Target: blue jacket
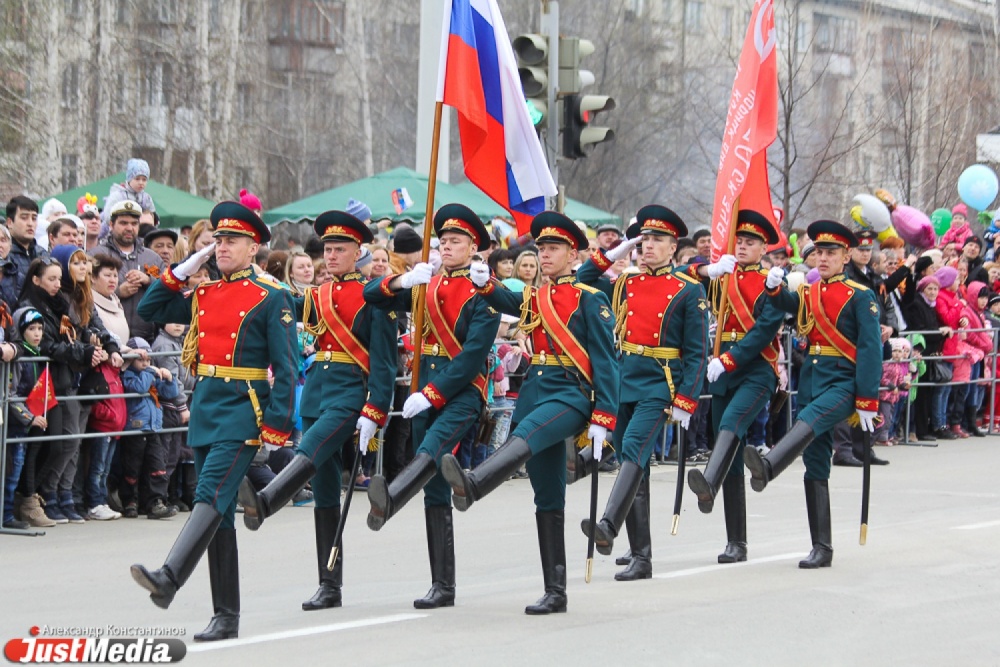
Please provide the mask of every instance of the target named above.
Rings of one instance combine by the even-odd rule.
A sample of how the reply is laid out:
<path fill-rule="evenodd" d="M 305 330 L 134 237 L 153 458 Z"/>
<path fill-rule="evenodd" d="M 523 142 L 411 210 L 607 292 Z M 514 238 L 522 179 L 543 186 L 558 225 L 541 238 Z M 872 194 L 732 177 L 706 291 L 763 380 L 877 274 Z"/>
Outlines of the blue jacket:
<path fill-rule="evenodd" d="M 175 398 L 180 394 L 175 379 L 168 382 L 159 379 L 157 375 L 151 367 L 138 371 L 131 366 L 122 372 L 122 381 L 126 393 L 139 393 L 148 394 L 151 388 L 155 387 L 158 399 L 148 396 L 127 399 L 128 421 L 126 426 L 127 430 L 158 431 L 163 428 L 163 413 L 157 399 L 167 400 Z"/>

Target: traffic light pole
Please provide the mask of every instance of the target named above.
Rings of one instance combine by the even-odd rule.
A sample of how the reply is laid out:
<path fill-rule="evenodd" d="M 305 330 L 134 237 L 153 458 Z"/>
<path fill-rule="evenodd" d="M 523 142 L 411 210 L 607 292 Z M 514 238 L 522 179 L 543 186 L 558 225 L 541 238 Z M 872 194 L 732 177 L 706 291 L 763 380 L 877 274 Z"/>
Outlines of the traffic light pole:
<path fill-rule="evenodd" d="M 547 38 L 549 43 L 548 74 L 548 89 L 545 142 L 546 157 L 554 182 L 559 185 L 559 172 L 558 161 L 560 154 L 560 114 L 557 109 L 559 72 L 559 2 L 555 0 L 541 0 L 541 34 Z M 561 212 L 560 197 L 550 206 Z"/>

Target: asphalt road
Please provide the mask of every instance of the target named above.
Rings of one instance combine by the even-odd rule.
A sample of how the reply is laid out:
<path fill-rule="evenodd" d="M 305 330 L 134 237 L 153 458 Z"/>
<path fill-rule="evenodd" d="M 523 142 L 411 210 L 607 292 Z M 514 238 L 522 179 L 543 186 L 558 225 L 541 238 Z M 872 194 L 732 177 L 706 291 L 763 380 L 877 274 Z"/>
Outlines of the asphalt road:
<path fill-rule="evenodd" d="M 861 471 L 835 467 L 831 487 L 835 555 L 833 568 L 803 572 L 795 564 L 810 549 L 799 462 L 759 495 L 748 489 L 750 561 L 739 565 L 717 565 L 715 559 L 725 540 L 721 502 L 713 515 L 702 515 L 688 490 L 678 536 L 669 536 L 676 467 L 659 466 L 653 473 L 654 580 L 616 583 L 614 557 L 597 557 L 592 584 L 584 584 L 586 541 L 578 527 L 588 508 L 588 483 L 571 486 L 567 498 L 568 614 L 528 617 L 522 609 L 543 593 L 529 482 L 510 481 L 465 514 L 455 513 L 459 601 L 451 610 L 416 611 L 410 602 L 427 591 L 429 578 L 421 503 L 414 501 L 377 534 L 365 528 L 366 497 L 358 493 L 346 536 L 345 607 L 307 614 L 299 608 L 316 586 L 311 508 L 287 508 L 253 534 L 239 527 L 243 600 L 240 640 L 211 644 L 189 643 L 211 616 L 206 566 L 202 563 L 167 612 L 156 608 L 128 575 L 131 562 L 158 567 L 179 530 L 183 515 L 169 521 L 127 520 L 56 527 L 37 539 L 0 535 L 0 638 L 24 637 L 31 626 L 172 626 L 186 632 L 188 665 L 296 665 L 325 662 L 391 665 L 980 665 L 1000 665 L 997 615 L 1000 607 L 1000 488 L 1000 437 L 942 443 L 938 448 L 898 447 L 878 450 L 892 465 L 874 469 L 868 545 L 858 546 Z M 614 476 L 601 475 L 601 508 Z M 623 536 L 615 555 L 627 547 Z"/>

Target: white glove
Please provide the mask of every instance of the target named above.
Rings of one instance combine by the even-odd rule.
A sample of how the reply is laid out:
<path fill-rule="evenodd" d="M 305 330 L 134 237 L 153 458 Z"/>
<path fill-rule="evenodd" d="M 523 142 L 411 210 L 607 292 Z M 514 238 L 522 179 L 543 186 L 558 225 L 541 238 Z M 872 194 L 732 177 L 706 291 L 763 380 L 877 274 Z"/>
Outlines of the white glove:
<path fill-rule="evenodd" d="M 368 417 L 361 415 L 358 420 L 356 426 L 359 432 L 359 453 L 365 454 L 368 448 L 368 444 L 378 429 L 378 425 Z"/>
<path fill-rule="evenodd" d="M 400 286 L 404 289 L 409 289 L 418 285 L 424 285 L 429 283 L 434 272 L 433 267 L 428 263 L 421 262 L 416 264 L 412 269 L 400 277 Z"/>
<path fill-rule="evenodd" d="M 717 358 L 712 358 L 708 365 L 707 374 L 707 378 L 710 383 L 714 382 L 726 372 L 724 364 Z"/>
<path fill-rule="evenodd" d="M 431 407 L 431 403 L 423 394 L 418 392 L 410 395 L 406 400 L 403 406 L 402 413 L 403 417 L 408 419 L 415 416 Z"/>
<path fill-rule="evenodd" d="M 712 279 L 717 279 L 723 276 L 734 272 L 736 264 L 736 260 L 735 256 L 726 254 L 721 256 L 718 262 L 707 265 L 707 276 Z"/>
<path fill-rule="evenodd" d="M 672 419 L 680 423 L 681 427 L 687 430 L 689 427 L 690 421 L 692 414 L 685 411 L 678 407 L 674 406 L 672 409 Z"/>
<path fill-rule="evenodd" d="M 607 428 L 597 424 L 591 423 L 588 430 L 588 437 L 591 441 L 592 445 L 594 460 L 599 461 L 601 460 L 604 444 L 607 434 Z"/>
<path fill-rule="evenodd" d="M 875 429 L 875 420 L 877 413 L 876 411 L 862 410 L 857 410 L 857 414 L 860 420 L 861 429 L 870 433 L 874 433 Z"/>
<path fill-rule="evenodd" d="M 607 259 L 613 263 L 630 255 L 631 251 L 641 242 L 641 234 L 631 239 L 629 239 L 622 242 L 616 247 L 605 252 Z"/>
<path fill-rule="evenodd" d="M 217 244 L 214 242 L 193 254 L 186 259 L 175 266 L 171 271 L 174 277 L 181 281 L 185 281 L 200 269 L 204 263 L 208 261 L 213 254 Z"/>
<path fill-rule="evenodd" d="M 481 262 L 472 262 L 470 269 L 470 278 L 474 285 L 478 287 L 484 287 L 489 282 L 490 276 L 490 270 L 488 264 Z"/>
<path fill-rule="evenodd" d="M 772 290 L 781 285 L 784 278 L 784 271 L 779 267 L 772 267 L 769 271 L 765 283 L 767 289 Z"/>

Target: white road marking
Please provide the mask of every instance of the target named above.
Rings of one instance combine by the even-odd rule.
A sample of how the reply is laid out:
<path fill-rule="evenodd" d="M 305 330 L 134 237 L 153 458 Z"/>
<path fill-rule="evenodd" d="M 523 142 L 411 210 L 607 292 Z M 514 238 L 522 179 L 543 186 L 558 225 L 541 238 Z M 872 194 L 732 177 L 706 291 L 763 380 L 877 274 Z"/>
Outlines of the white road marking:
<path fill-rule="evenodd" d="M 188 645 L 187 653 L 195 653 L 246 646 L 256 644 L 314 635 L 418 619 L 427 616 L 427 614 L 406 613 L 344 622 L 326 625 L 303 628 L 238 639 Z"/>
<path fill-rule="evenodd" d="M 995 521 L 990 521 L 965 525 L 952 527 L 957 530 L 973 530 L 998 526 L 1000 526 L 1000 520 L 993 520 Z"/>
<path fill-rule="evenodd" d="M 739 567 L 793 559 L 796 558 L 803 558 L 808 554 L 797 552 L 771 556 L 760 558 L 753 558 L 747 561 L 741 563 L 725 564 L 718 564 L 693 568 L 658 574 L 654 574 L 652 578 L 665 579 L 683 577 L 709 572 L 720 572 L 730 570 Z"/>

